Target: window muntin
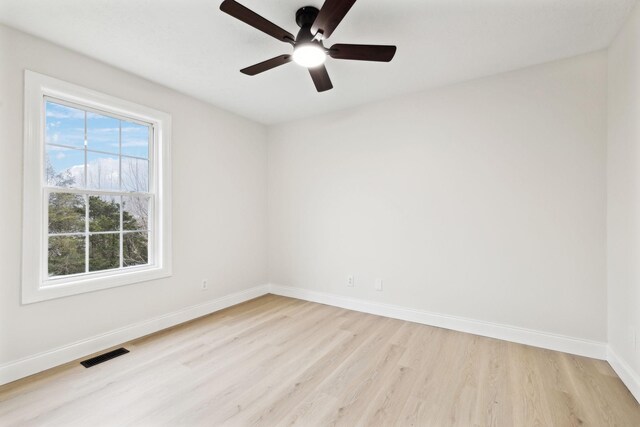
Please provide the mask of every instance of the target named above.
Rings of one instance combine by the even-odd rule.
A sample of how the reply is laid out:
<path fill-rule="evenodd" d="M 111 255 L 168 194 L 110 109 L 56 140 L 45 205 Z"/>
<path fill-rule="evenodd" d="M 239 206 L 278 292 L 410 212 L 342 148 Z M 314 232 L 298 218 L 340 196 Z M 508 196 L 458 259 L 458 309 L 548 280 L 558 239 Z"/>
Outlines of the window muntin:
<path fill-rule="evenodd" d="M 154 200 L 153 184 L 149 178 L 153 177 L 152 164 L 154 128 L 152 124 L 114 115 L 49 97 L 44 97 L 45 124 L 44 135 L 44 173 L 45 215 L 48 225 L 46 232 L 47 252 L 43 286 L 54 285 L 62 279 L 100 272 L 143 268 L 154 264 L 152 223 Z"/>

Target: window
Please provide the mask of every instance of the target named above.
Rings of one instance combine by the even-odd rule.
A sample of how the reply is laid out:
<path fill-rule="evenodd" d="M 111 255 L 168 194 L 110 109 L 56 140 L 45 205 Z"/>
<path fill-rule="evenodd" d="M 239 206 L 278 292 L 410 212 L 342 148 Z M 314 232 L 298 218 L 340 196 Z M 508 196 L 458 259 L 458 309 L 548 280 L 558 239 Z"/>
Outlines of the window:
<path fill-rule="evenodd" d="M 23 266 L 23 304 L 37 301 L 170 276 L 170 180 L 169 167 L 170 117 L 166 114 L 32 72 L 25 71 L 25 136 Z"/>

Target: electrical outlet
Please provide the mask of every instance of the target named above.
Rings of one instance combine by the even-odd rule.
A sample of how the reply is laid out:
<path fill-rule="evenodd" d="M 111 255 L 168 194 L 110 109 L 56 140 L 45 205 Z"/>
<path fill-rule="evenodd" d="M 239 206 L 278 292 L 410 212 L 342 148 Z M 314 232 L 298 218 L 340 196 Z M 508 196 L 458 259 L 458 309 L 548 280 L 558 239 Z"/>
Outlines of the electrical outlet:
<path fill-rule="evenodd" d="M 208 289 L 208 282 L 205 278 L 205 280 L 202 280 L 201 289 L 202 291 L 203 289 L 203 291 Z"/>
<path fill-rule="evenodd" d="M 378 291 L 382 291 L 383 289 L 383 280 L 381 279 L 376 279 L 375 282 L 375 290 Z"/>
<path fill-rule="evenodd" d="M 354 287 L 354 277 L 353 275 L 349 275 L 347 278 L 347 286 L 350 287 Z"/>

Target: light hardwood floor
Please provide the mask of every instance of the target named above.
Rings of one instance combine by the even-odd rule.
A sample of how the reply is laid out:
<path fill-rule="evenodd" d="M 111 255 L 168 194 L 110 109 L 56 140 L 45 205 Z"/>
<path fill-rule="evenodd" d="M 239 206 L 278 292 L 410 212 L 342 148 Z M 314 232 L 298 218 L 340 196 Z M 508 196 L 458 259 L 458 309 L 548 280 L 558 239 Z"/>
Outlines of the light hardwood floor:
<path fill-rule="evenodd" d="M 131 353 L 86 370 L 76 362 L 0 387 L 0 426 L 107 426 L 244 425 L 445 426 L 640 426 L 640 407 L 606 362 L 506 342 L 272 295 L 268 295 L 194 321 L 126 344 Z"/>

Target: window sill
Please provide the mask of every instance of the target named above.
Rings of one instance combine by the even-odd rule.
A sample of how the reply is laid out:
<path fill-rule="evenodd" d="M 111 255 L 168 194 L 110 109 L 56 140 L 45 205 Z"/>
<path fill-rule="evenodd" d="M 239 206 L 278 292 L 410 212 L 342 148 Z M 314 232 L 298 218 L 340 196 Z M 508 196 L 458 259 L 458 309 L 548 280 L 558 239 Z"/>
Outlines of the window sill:
<path fill-rule="evenodd" d="M 23 286 L 22 299 L 22 304 L 28 304 L 63 297 L 128 285 L 169 277 L 171 276 L 171 271 L 167 268 L 145 266 L 144 268 L 133 268 L 129 271 L 123 271 L 104 273 L 98 273 L 94 275 L 84 275 L 73 278 L 64 278 L 49 280 L 45 281 L 41 286 L 35 287 L 27 287 Z"/>

